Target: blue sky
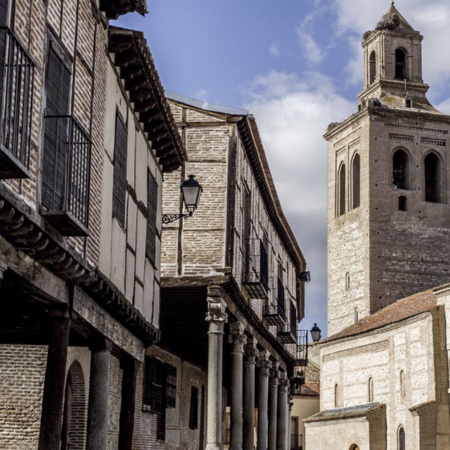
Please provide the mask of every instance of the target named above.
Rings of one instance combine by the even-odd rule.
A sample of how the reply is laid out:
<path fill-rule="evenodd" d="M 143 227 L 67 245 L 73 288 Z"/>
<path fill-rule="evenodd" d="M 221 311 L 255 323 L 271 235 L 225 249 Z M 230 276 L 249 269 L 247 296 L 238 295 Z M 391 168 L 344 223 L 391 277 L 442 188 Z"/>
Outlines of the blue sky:
<path fill-rule="evenodd" d="M 300 328 L 310 329 L 315 321 L 326 336 L 326 144 L 322 137 L 329 122 L 339 122 L 357 110 L 356 95 L 361 91 L 363 74 L 361 38 L 365 31 L 372 29 L 391 4 L 386 0 L 176 0 L 148 0 L 149 13 L 143 18 L 136 14 L 129 14 L 119 20 L 119 25 L 145 31 L 164 89 L 216 104 L 246 108 L 256 118 L 283 208 L 306 257 L 312 280 L 306 287 L 306 316 Z M 423 78 L 430 86 L 428 98 L 439 109 L 450 114 L 450 58 L 446 47 L 450 41 L 450 2 L 446 0 L 396 0 L 395 6 L 411 25 L 423 35 Z"/>

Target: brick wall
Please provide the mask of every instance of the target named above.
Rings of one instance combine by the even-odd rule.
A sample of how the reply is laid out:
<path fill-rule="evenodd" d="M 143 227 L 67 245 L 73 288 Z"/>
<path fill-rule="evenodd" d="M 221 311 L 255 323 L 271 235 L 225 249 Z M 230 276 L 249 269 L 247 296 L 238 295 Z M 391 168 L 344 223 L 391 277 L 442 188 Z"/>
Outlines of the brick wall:
<path fill-rule="evenodd" d="M 0 403 L 0 448 L 11 450 L 29 450 L 37 447 L 39 435 L 44 378 L 47 355 L 47 348 L 38 346 L 4 345 L 0 345 Z"/>

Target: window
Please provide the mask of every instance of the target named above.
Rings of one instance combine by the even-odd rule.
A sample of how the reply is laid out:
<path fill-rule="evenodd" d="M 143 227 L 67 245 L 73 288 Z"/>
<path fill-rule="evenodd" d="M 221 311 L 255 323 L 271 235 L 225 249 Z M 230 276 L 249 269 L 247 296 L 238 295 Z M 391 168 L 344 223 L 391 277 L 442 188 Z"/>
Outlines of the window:
<path fill-rule="evenodd" d="M 338 384 L 335 384 L 334 389 L 334 406 L 335 408 L 339 407 L 339 388 Z"/>
<path fill-rule="evenodd" d="M 376 76 L 376 55 L 375 51 L 372 51 L 370 55 L 369 62 L 369 84 L 373 84 L 375 80 Z"/>
<path fill-rule="evenodd" d="M 407 78 L 406 65 L 406 54 L 405 50 L 401 49 L 397 49 L 395 52 L 395 79 L 398 80 L 406 80 Z"/>
<path fill-rule="evenodd" d="M 394 152 L 393 159 L 393 172 L 392 179 L 394 188 L 403 189 L 408 189 L 408 175 L 409 167 L 408 169 L 409 162 L 409 158 L 407 153 L 404 150 L 400 149 Z"/>
<path fill-rule="evenodd" d="M 194 430 L 198 428 L 198 410 L 199 396 L 199 392 L 197 387 L 192 386 L 191 389 L 190 409 L 189 418 L 189 428 Z"/>
<path fill-rule="evenodd" d="M 354 310 L 354 321 L 355 323 L 359 321 L 359 311 L 358 307 L 355 307 Z"/>
<path fill-rule="evenodd" d="M 261 283 L 267 291 L 268 289 L 268 259 L 267 244 L 268 246 L 267 238 L 268 237 L 264 236 L 264 240 L 260 240 L 260 275 Z"/>
<path fill-rule="evenodd" d="M 352 170 L 352 178 L 353 176 L 352 182 L 353 188 L 352 195 L 353 193 L 352 203 L 353 209 L 354 209 L 360 206 L 360 158 L 359 154 L 355 154 L 353 159 Z"/>
<path fill-rule="evenodd" d="M 146 249 L 146 255 L 152 263 L 155 263 L 156 243 L 157 228 L 156 225 L 157 208 L 158 196 L 158 186 L 155 178 L 148 169 L 147 184 L 147 226 Z"/>
<path fill-rule="evenodd" d="M 251 220 L 250 221 L 251 213 L 251 195 L 249 189 L 244 184 L 243 195 L 243 200 L 242 212 L 243 218 L 243 228 L 242 232 L 243 238 L 243 264 L 244 274 L 248 274 L 250 271 L 250 242 Z"/>
<path fill-rule="evenodd" d="M 425 201 L 430 202 L 440 202 L 440 161 L 437 155 L 433 152 L 428 154 L 425 158 L 424 162 L 425 176 Z"/>
<path fill-rule="evenodd" d="M 338 178 L 339 182 L 338 189 L 338 215 L 341 215 L 345 214 L 346 199 L 345 184 L 346 186 L 345 164 L 342 164 L 339 170 Z"/>
<path fill-rule="evenodd" d="M 345 289 L 348 290 L 349 290 L 351 286 L 351 282 L 350 273 L 348 272 L 346 272 L 345 277 Z"/>
<path fill-rule="evenodd" d="M 34 87 L 34 65 L 27 53 L 16 38 L 9 25 L 9 1 L 1 0 L 0 5 L 0 178 L 26 178 L 30 176 L 29 170 L 29 163 L 31 143 L 32 110 Z"/>
<path fill-rule="evenodd" d="M 119 110 L 116 113 L 115 137 L 114 150 L 114 171 L 113 194 L 113 217 L 115 217 L 124 228 L 125 225 L 125 209 L 126 187 L 126 175 L 127 153 L 127 130 L 125 124 L 120 115 Z"/>
<path fill-rule="evenodd" d="M 41 203 L 44 209 L 43 214 L 63 235 L 87 235 L 88 214 L 89 206 L 91 144 L 89 135 L 71 113 L 71 86 L 72 76 L 69 68 L 65 65 L 63 53 L 52 42 L 49 49 L 45 83 L 45 97 L 46 101 L 44 121 L 44 132 L 41 177 Z"/>
<path fill-rule="evenodd" d="M 398 450 L 404 450 L 406 449 L 405 436 L 405 432 L 403 427 L 401 426 L 400 425 L 398 432 Z"/>
<path fill-rule="evenodd" d="M 405 375 L 403 370 L 401 371 L 400 372 L 400 394 L 401 398 L 404 398 L 406 394 L 405 379 Z"/>
<path fill-rule="evenodd" d="M 164 441 L 165 437 L 166 411 L 167 408 L 172 408 L 176 406 L 176 368 L 157 359 L 146 355 L 145 360 L 143 387 L 143 410 L 156 414 L 157 418 L 156 430 L 157 434 L 157 440 Z"/>
<path fill-rule="evenodd" d="M 368 381 L 368 403 L 373 402 L 374 398 L 373 385 L 373 379 L 370 377 Z"/>
<path fill-rule="evenodd" d="M 278 310 L 285 312 L 285 290 L 283 282 L 283 268 L 282 264 L 278 261 L 278 266 L 277 287 L 277 298 Z"/>
<path fill-rule="evenodd" d="M 407 198 L 404 196 L 400 196 L 398 200 L 398 210 L 401 211 L 407 211 Z"/>

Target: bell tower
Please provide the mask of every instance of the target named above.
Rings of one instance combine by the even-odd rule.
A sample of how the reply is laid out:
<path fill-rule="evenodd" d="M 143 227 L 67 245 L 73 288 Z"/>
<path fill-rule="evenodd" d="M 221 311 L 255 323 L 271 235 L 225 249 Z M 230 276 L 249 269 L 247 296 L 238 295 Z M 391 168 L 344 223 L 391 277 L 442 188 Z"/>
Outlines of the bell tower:
<path fill-rule="evenodd" d="M 328 331 L 331 335 L 401 298 L 450 281 L 450 188 L 449 183 L 450 169 L 449 140 L 450 117 L 436 110 L 425 97 L 428 87 L 422 80 L 422 35 L 412 28 L 392 3 L 374 29 L 364 34 L 362 45 L 364 53 L 364 86 L 359 96 L 358 111 L 342 123 L 331 123 L 325 135 L 328 145 Z"/>

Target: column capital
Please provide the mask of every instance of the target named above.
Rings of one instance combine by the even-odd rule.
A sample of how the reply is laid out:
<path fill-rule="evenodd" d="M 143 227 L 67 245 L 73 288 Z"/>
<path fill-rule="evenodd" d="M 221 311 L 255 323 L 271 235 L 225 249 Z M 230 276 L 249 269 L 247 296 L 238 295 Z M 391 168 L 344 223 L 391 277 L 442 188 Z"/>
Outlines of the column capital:
<path fill-rule="evenodd" d="M 248 338 L 247 339 L 247 343 L 244 347 L 245 356 L 245 360 L 247 363 L 251 363 L 255 364 L 258 353 L 256 346 L 257 345 L 255 339 L 252 338 L 254 337 L 250 337 Z"/>
<path fill-rule="evenodd" d="M 272 364 L 270 371 L 270 384 L 274 385 L 278 385 L 279 371 L 278 372 L 279 364 L 277 361 L 273 361 Z"/>
<path fill-rule="evenodd" d="M 290 383 L 285 372 L 280 372 L 279 375 L 279 388 L 281 392 L 287 393 L 288 387 Z"/>
<path fill-rule="evenodd" d="M 244 333 L 244 327 L 241 322 L 237 321 L 238 322 L 233 322 L 229 324 L 230 330 L 230 334 L 228 338 L 229 343 L 234 344 L 233 349 L 234 352 L 244 353 L 244 346 L 247 341 L 247 337 Z"/>
<path fill-rule="evenodd" d="M 260 374 L 261 373 L 267 376 L 269 375 L 269 371 L 272 366 L 272 363 L 269 358 L 270 358 L 270 353 L 266 350 L 264 349 L 259 351 L 259 353 L 257 362 L 257 366 L 260 370 Z"/>
<path fill-rule="evenodd" d="M 218 297 L 207 297 L 207 304 L 208 310 L 206 314 L 206 322 L 212 322 L 218 324 L 223 324 L 227 322 L 228 316 L 226 312 L 226 304 L 222 298 Z"/>

